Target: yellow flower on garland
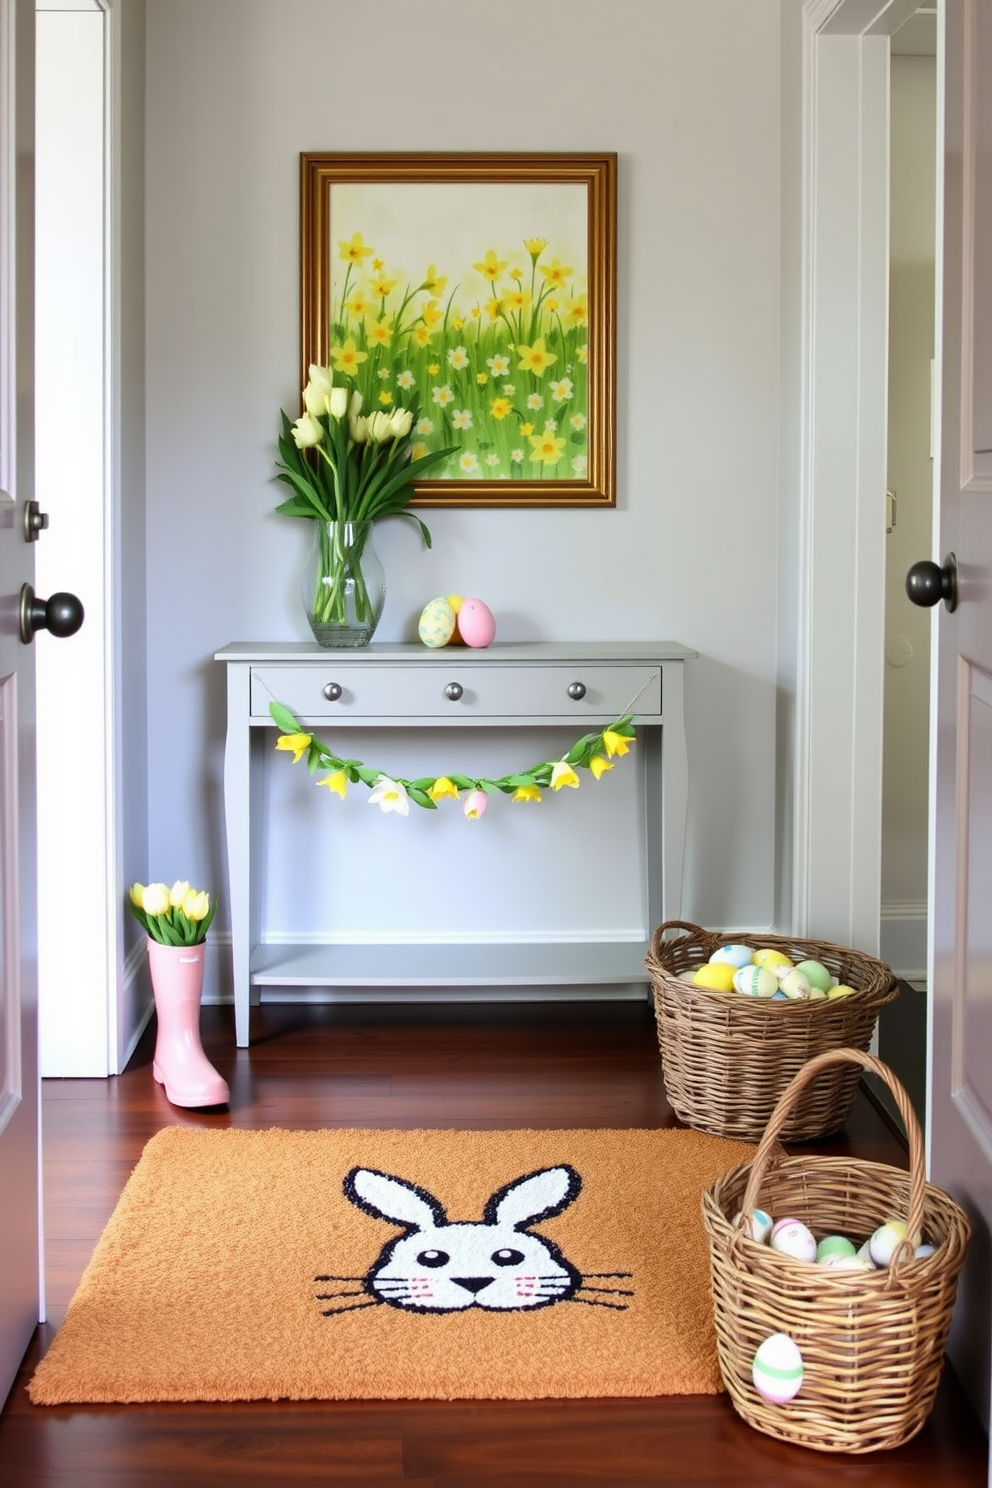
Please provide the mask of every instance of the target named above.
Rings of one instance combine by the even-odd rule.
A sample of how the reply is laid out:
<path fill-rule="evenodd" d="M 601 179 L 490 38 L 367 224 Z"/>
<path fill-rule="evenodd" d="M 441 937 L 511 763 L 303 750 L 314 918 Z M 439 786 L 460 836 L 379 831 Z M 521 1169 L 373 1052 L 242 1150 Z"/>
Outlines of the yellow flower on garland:
<path fill-rule="evenodd" d="M 606 729 L 603 735 L 603 742 L 609 757 L 623 757 L 628 751 L 629 738 L 610 729 Z"/>
<path fill-rule="evenodd" d="M 321 786 L 325 787 L 330 791 L 338 794 L 341 799 L 345 797 L 348 784 L 348 775 L 340 768 L 316 783 Z"/>
<path fill-rule="evenodd" d="M 427 793 L 431 800 L 436 803 L 440 800 L 448 797 L 459 800 L 459 790 L 447 776 L 441 776 L 429 787 Z"/>
<path fill-rule="evenodd" d="M 589 762 L 589 768 L 595 779 L 599 780 L 605 772 L 611 770 L 613 766 L 610 760 L 602 755 L 594 755 Z"/>
<path fill-rule="evenodd" d="M 542 800 L 540 791 L 536 786 L 530 785 L 517 787 L 511 799 L 516 802 L 539 802 Z"/>
<path fill-rule="evenodd" d="M 298 763 L 303 754 L 307 752 L 312 741 L 312 735 L 300 732 L 283 735 L 277 742 L 276 749 L 293 753 L 293 764 Z"/>
<path fill-rule="evenodd" d="M 554 763 L 552 770 L 551 783 L 552 788 L 557 791 L 564 787 L 578 788 L 580 784 L 578 777 L 570 764 L 564 760 L 560 760 Z"/>

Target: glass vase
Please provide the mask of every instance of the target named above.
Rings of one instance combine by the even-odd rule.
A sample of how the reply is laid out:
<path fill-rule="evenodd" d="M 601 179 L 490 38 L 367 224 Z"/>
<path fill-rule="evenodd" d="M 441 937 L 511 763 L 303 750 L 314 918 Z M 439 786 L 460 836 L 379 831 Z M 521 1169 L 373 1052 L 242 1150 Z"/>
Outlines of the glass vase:
<path fill-rule="evenodd" d="M 369 644 L 380 619 L 385 599 L 385 575 L 373 543 L 373 522 L 344 522 L 312 520 L 311 544 L 302 578 L 302 600 L 312 632 L 319 645 L 330 648 L 357 648 Z"/>

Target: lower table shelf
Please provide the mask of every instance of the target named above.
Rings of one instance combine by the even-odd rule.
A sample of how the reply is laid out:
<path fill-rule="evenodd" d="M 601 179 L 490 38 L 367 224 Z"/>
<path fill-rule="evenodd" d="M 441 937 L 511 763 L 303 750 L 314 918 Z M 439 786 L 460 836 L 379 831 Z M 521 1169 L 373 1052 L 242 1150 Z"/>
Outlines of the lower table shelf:
<path fill-rule="evenodd" d="M 586 986 L 596 984 L 648 983 L 644 962 L 647 946 L 640 941 L 554 942 L 443 944 L 338 944 L 286 943 L 257 945 L 251 954 L 249 975 L 252 987 L 401 987 Z"/>

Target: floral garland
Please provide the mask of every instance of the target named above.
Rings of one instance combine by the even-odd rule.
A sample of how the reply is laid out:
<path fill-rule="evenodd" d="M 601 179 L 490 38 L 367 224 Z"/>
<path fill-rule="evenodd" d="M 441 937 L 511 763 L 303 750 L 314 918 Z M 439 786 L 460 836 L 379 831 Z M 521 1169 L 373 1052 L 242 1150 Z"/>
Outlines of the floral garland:
<path fill-rule="evenodd" d="M 463 812 L 468 819 L 482 818 L 491 793 L 509 795 L 514 802 L 540 802 L 542 789 L 579 788 L 578 769 L 588 770 L 597 781 L 612 768 L 614 759 L 625 756 L 636 735 L 628 713 L 600 732 L 582 735 L 562 756 L 498 778 L 472 777 L 458 773 L 408 779 L 388 774 L 359 760 L 339 757 L 304 729 L 288 709 L 273 700 L 268 709 L 281 734 L 275 748 L 292 754 L 294 764 L 306 755 L 310 776 L 327 771 L 317 783 L 343 799 L 350 783 L 362 783 L 370 789 L 369 804 L 378 805 L 382 811 L 408 816 L 410 803 L 433 811 L 444 798 L 463 799 Z"/>

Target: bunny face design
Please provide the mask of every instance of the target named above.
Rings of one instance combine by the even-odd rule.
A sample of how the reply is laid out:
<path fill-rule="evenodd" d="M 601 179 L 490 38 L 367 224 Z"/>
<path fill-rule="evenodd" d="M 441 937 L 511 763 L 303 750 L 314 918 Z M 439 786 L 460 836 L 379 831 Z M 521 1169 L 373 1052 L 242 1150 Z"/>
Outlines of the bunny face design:
<path fill-rule="evenodd" d="M 354 1168 L 344 1180 L 344 1192 L 351 1202 L 368 1214 L 403 1226 L 406 1233 L 387 1242 L 363 1280 L 365 1292 L 377 1302 L 413 1312 L 444 1313 L 477 1308 L 494 1312 L 541 1308 L 574 1297 L 584 1279 L 553 1242 L 528 1232 L 528 1227 L 561 1212 L 574 1201 L 581 1189 L 581 1177 L 569 1164 L 543 1169 L 515 1180 L 494 1193 L 486 1204 L 482 1221 L 449 1222 L 443 1206 L 429 1192 L 401 1178 L 366 1168 Z"/>

